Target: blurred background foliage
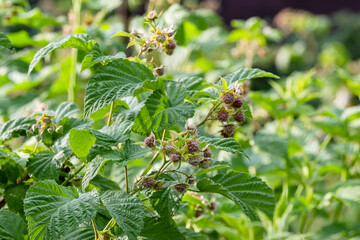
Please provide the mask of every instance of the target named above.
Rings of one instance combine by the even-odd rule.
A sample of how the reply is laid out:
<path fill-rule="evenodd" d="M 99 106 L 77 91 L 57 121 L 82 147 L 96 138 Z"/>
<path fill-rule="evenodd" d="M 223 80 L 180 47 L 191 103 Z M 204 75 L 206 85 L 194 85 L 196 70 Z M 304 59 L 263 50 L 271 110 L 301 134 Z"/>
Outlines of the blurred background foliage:
<path fill-rule="evenodd" d="M 205 200 L 187 193 L 183 200 L 188 203 L 176 219 L 179 224 L 204 233 L 211 239 L 360 239 L 360 130 L 360 108 L 359 104 L 360 88 L 360 13 L 340 11 L 330 15 L 318 15 L 302 10 L 287 8 L 280 11 L 271 20 L 254 17 L 245 20 L 233 19 L 229 24 L 215 11 L 222 5 L 217 1 L 203 1 L 151 0 L 111 0 L 33 1 L 19 0 L 0 0 L 0 32 L 5 33 L 11 43 L 10 49 L 0 48 L 0 112 L 1 122 L 48 109 L 55 109 L 58 104 L 68 99 L 69 79 L 75 76 L 75 102 L 82 108 L 85 85 L 91 75 L 91 69 L 81 70 L 81 62 L 87 53 L 80 51 L 75 56 L 70 48 L 54 51 L 36 66 L 34 71 L 27 77 L 28 67 L 36 51 L 54 41 L 76 33 L 86 33 L 99 43 L 104 55 L 114 55 L 124 51 L 127 56 L 136 55 L 136 48 L 126 48 L 127 38 L 110 38 L 119 30 L 144 32 L 148 26 L 144 24 L 143 15 L 150 10 L 164 11 L 158 22 L 162 26 L 174 25 L 178 47 L 172 56 L 152 55 L 155 62 L 166 65 L 166 77 L 170 79 L 184 75 L 196 75 L 205 77 L 209 82 L 215 82 L 223 75 L 243 67 L 256 67 L 280 75 L 280 80 L 258 79 L 248 83 L 250 90 L 247 96 L 254 118 L 237 131 L 235 138 L 240 143 L 251 160 L 235 154 L 231 155 L 221 151 L 216 153 L 219 160 L 227 161 L 232 168 L 264 177 L 273 188 L 277 197 L 277 206 L 273 220 L 262 214 L 261 222 L 251 223 L 240 210 L 224 198 L 217 198 L 217 207 L 215 212 L 208 211 L 194 218 L 198 207 L 207 204 L 214 196 L 210 195 Z M 124 182 L 122 169 L 109 165 L 103 173 L 122 186 Z M 219 129 L 216 124 L 207 124 L 206 131 L 216 135 Z M 97 115 L 92 117 L 100 127 L 103 123 Z M 132 165 L 141 167 L 146 163 L 134 161 Z M 22 144 L 31 144 L 12 142 L 14 150 Z M 24 194 L 23 188 L 19 190 L 13 189 L 19 195 Z M 13 175 L 19 174 L 15 168 L 11 168 Z M 15 204 L 11 210 L 21 212 Z M 201 113 L 206 114 L 207 109 L 197 109 Z"/>

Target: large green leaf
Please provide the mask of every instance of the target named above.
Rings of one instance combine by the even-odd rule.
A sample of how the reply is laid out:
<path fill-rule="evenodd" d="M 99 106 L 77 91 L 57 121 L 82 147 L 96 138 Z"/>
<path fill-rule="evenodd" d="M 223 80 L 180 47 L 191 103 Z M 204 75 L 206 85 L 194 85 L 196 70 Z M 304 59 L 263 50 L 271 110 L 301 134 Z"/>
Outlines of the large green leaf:
<path fill-rule="evenodd" d="M 77 229 L 79 225 L 85 222 L 89 222 L 96 214 L 97 208 L 99 201 L 97 191 L 81 194 L 73 187 L 66 187 L 58 185 L 53 181 L 47 180 L 34 184 L 28 191 L 24 203 L 25 213 L 29 229 L 30 239 L 59 239 L 66 234 L 73 230 Z"/>
<path fill-rule="evenodd" d="M 75 230 L 70 232 L 61 238 L 60 240 L 94 240 L 94 229 L 90 226 L 86 227 L 80 227 Z"/>
<path fill-rule="evenodd" d="M 108 210 L 110 214 L 116 221 L 119 227 L 123 229 L 129 240 L 136 240 L 142 229 L 144 224 L 145 210 L 142 202 L 136 197 L 130 195 L 121 191 L 106 191 L 101 195 L 101 199 L 104 205 Z"/>
<path fill-rule="evenodd" d="M 172 219 L 165 219 L 154 217 L 146 217 L 145 220 L 145 224 L 144 228 L 141 232 L 141 236 L 148 240 L 167 240 L 171 239 L 172 240 L 186 240 L 186 239 L 183 234 L 182 235 L 175 223 Z"/>
<path fill-rule="evenodd" d="M 74 34 L 76 35 L 69 36 L 57 42 L 52 42 L 48 44 L 48 45 L 36 52 L 35 56 L 34 57 L 29 66 L 28 72 L 28 76 L 30 74 L 36 65 L 40 60 L 40 59 L 44 57 L 48 54 L 57 49 L 62 48 L 70 47 L 75 48 L 82 50 L 86 52 L 90 52 L 92 48 L 95 43 L 95 41 L 90 38 L 87 34 Z"/>
<path fill-rule="evenodd" d="M 26 233 L 26 224 L 24 220 L 18 215 L 8 210 L 0 210 L 0 238 L 3 239 L 8 239 L 21 240 L 25 239 L 24 236 Z"/>
<path fill-rule="evenodd" d="M 23 206 L 26 193 L 29 187 L 23 183 L 21 183 L 17 184 L 11 185 L 6 188 L 4 193 L 5 197 L 5 201 L 7 204 L 9 209 L 15 212 L 19 212 L 19 213 L 23 214 L 24 207 Z"/>
<path fill-rule="evenodd" d="M 42 180 L 47 179 L 52 179 L 57 180 L 59 177 L 62 165 L 62 163 L 65 159 L 65 156 L 64 151 L 60 151 L 56 154 L 54 154 L 50 152 L 41 152 L 37 154 L 29 159 L 27 167 L 30 173 L 31 173 L 37 178 Z"/>
<path fill-rule="evenodd" d="M 94 144 L 96 141 L 96 137 L 93 136 L 88 129 L 78 130 L 73 128 L 70 132 L 69 139 L 69 143 L 75 155 L 81 159 L 85 159 L 87 156 L 91 148 Z"/>
<path fill-rule="evenodd" d="M 267 77 L 268 78 L 279 78 L 279 77 L 271 73 L 259 69 L 253 68 L 255 69 L 249 68 L 241 68 L 241 69 L 237 71 L 227 75 L 223 78 L 226 80 L 228 87 L 229 88 L 230 88 L 236 83 L 238 83 L 250 79 Z"/>
<path fill-rule="evenodd" d="M 255 209 L 256 208 L 271 216 L 273 213 L 275 206 L 275 199 L 273 191 L 266 183 L 259 178 L 246 173 L 234 172 L 220 173 L 211 178 L 203 178 L 197 183 L 197 187 L 201 192 L 218 193 L 232 200 L 236 204 L 241 207 L 244 212 L 251 220 L 255 221 L 259 219 Z"/>
<path fill-rule="evenodd" d="M 178 123 L 185 123 L 187 119 L 192 117 L 194 113 L 194 107 L 190 102 L 185 102 L 186 94 L 186 88 L 180 83 L 172 81 L 168 81 L 166 84 L 165 90 L 157 90 L 152 93 L 148 98 L 144 106 L 138 114 L 136 118 L 132 127 L 132 130 L 141 134 L 146 135 L 150 134 L 151 131 L 156 132 L 166 129 Z"/>
<path fill-rule="evenodd" d="M 24 118 L 13 119 L 15 120 L 10 120 L 2 124 L 0 124 L 0 140 L 8 140 L 15 137 L 21 136 L 25 136 L 26 132 L 26 130 L 30 129 L 32 125 L 36 123 L 37 122 L 33 119 L 26 117 L 22 117 Z"/>
<path fill-rule="evenodd" d="M 150 70 L 145 65 L 124 59 L 117 59 L 98 69 L 90 79 L 86 87 L 85 102 L 85 115 L 88 116 L 108 105 L 112 102 L 126 96 L 132 96 L 132 95 L 136 89 L 140 89 L 146 80 L 155 80 L 155 77 Z"/>
<path fill-rule="evenodd" d="M 119 123 L 115 123 L 110 126 L 106 126 L 100 130 L 90 129 L 91 134 L 97 138 L 96 143 L 107 147 L 111 147 L 117 144 L 125 141 L 129 138 L 130 134 L 130 129 L 127 122 L 121 122 Z"/>

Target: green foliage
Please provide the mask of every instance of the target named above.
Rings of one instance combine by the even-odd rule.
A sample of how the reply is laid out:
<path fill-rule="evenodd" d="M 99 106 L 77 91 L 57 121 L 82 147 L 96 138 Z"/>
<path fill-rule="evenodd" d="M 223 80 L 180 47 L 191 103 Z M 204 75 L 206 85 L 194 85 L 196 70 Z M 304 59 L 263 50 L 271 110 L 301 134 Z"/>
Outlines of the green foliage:
<path fill-rule="evenodd" d="M 24 239 L 24 235 L 26 235 L 26 224 L 24 220 L 18 215 L 8 210 L 1 210 L 0 213 L 0 237 L 4 239 L 9 239 L 20 240 Z"/>
<path fill-rule="evenodd" d="M 96 137 L 93 136 L 90 132 L 90 131 L 86 129 L 82 130 L 73 129 L 70 131 L 69 138 L 69 143 L 75 155 L 81 159 L 85 159 L 87 156 L 91 148 L 94 144 L 96 141 Z"/>
<path fill-rule="evenodd" d="M 20 136 L 24 136 L 26 132 L 36 121 L 33 119 L 27 117 L 23 117 L 23 118 L 16 119 L 8 121 L 2 124 L 0 124 L 0 140 L 7 140 Z"/>

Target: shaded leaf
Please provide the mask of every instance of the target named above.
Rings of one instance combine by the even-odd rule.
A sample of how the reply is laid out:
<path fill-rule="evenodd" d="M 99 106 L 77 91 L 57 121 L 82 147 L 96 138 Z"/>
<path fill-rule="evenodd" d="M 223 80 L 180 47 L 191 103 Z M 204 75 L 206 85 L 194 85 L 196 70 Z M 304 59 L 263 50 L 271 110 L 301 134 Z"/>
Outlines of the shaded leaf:
<path fill-rule="evenodd" d="M 37 122 L 33 119 L 26 117 L 22 117 L 24 118 L 13 119 L 15 120 L 10 120 L 4 123 L 0 124 L 0 140 L 8 140 L 15 137 L 21 136 L 25 136 L 26 134 L 26 130 L 30 129 L 32 125 L 36 123 Z"/>
<path fill-rule="evenodd" d="M 56 154 L 55 154 L 48 152 L 41 152 L 37 154 L 30 158 L 27 167 L 30 173 L 31 173 L 37 178 L 42 180 L 47 179 L 52 179 L 57 180 L 59 177 L 62 165 L 61 165 L 64 160 L 65 160 L 65 156 L 64 151 L 60 151 Z"/>
<path fill-rule="evenodd" d="M 0 238 L 5 239 L 23 240 L 24 236 L 27 232 L 26 228 L 26 224 L 24 220 L 18 215 L 8 210 L 0 210 Z"/>

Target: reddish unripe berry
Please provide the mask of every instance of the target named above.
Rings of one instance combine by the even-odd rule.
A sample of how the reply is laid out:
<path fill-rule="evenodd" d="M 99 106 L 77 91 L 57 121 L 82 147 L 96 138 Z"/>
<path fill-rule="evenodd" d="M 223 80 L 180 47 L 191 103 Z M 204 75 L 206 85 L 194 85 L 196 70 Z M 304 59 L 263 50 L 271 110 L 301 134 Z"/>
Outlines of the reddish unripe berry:
<path fill-rule="evenodd" d="M 209 158 L 209 160 L 212 156 L 212 153 L 210 149 L 211 148 L 206 148 L 203 152 L 203 157 L 205 158 Z"/>
<path fill-rule="evenodd" d="M 232 104 L 233 107 L 236 108 L 241 108 L 243 104 L 243 100 L 239 97 L 237 97 Z"/>
<path fill-rule="evenodd" d="M 166 45 L 166 48 L 169 49 L 174 50 L 175 49 L 177 45 L 175 40 L 171 39 L 171 41 L 170 39 Z"/>
<path fill-rule="evenodd" d="M 230 93 L 227 93 L 222 96 L 222 101 L 226 104 L 231 104 L 234 100 L 234 95 Z"/>
<path fill-rule="evenodd" d="M 225 138 L 227 138 L 232 137 L 235 131 L 235 125 L 227 125 L 225 126 L 224 126 L 221 132 L 221 135 Z"/>
<path fill-rule="evenodd" d="M 154 186 L 155 182 L 156 181 L 152 178 L 146 178 L 148 179 L 144 179 L 142 182 L 143 187 L 150 189 Z"/>
<path fill-rule="evenodd" d="M 199 146 L 197 141 L 193 140 L 192 140 L 188 142 L 187 147 L 189 152 L 195 152 L 199 150 Z"/>
<path fill-rule="evenodd" d="M 190 157 L 189 160 L 189 164 L 193 165 L 194 166 L 198 166 L 199 165 L 201 160 L 200 159 L 199 157 L 193 156 L 195 157 Z"/>
<path fill-rule="evenodd" d="M 235 113 L 233 117 L 234 117 L 235 121 L 239 122 L 240 123 L 244 122 L 245 118 L 245 116 L 243 112 L 238 112 L 236 113 Z"/>
<path fill-rule="evenodd" d="M 217 119 L 223 122 L 227 121 L 229 117 L 229 115 L 227 111 L 223 110 L 224 111 L 220 111 L 217 115 Z"/>
<path fill-rule="evenodd" d="M 187 184 L 182 183 L 178 183 L 180 184 L 177 184 L 174 186 L 175 190 L 179 193 L 183 193 L 187 188 L 188 187 Z"/>
<path fill-rule="evenodd" d="M 216 210 L 216 206 L 215 202 L 210 202 L 210 204 L 208 206 L 209 210 L 214 211 Z"/>
<path fill-rule="evenodd" d="M 200 164 L 200 168 L 205 169 L 209 168 L 210 164 L 210 161 L 205 159 L 206 160 L 203 160 Z"/>
<path fill-rule="evenodd" d="M 182 157 L 180 153 L 176 152 L 172 153 L 170 156 L 170 160 L 174 163 L 181 161 Z"/>
<path fill-rule="evenodd" d="M 157 181 L 154 186 L 154 190 L 158 191 L 162 190 L 163 186 L 163 182 L 161 181 Z"/>
<path fill-rule="evenodd" d="M 145 146 L 150 147 L 148 148 L 153 148 L 155 145 L 155 138 L 154 134 L 152 134 L 147 138 L 146 138 L 144 142 Z"/>

